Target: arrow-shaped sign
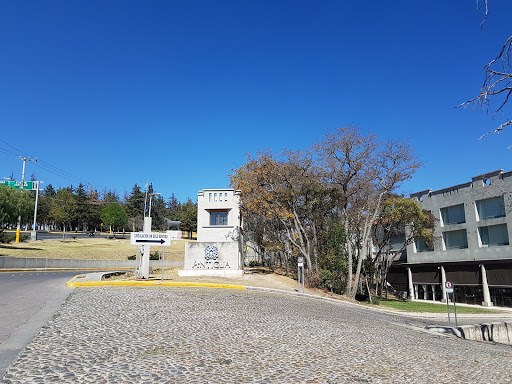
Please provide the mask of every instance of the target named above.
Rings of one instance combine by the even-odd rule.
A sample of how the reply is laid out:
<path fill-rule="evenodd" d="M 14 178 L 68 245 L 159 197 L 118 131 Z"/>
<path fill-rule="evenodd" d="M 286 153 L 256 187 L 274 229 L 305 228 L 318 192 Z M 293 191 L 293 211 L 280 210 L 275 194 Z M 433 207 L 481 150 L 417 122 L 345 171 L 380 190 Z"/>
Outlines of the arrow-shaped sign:
<path fill-rule="evenodd" d="M 130 245 L 142 245 L 147 244 L 148 246 L 152 244 L 156 245 L 171 246 L 171 239 L 169 233 L 158 233 L 132 232 L 130 236 Z"/>
<path fill-rule="evenodd" d="M 161 240 L 135 240 L 136 243 L 158 243 L 162 244 L 166 242 L 164 239 L 159 239 Z"/>

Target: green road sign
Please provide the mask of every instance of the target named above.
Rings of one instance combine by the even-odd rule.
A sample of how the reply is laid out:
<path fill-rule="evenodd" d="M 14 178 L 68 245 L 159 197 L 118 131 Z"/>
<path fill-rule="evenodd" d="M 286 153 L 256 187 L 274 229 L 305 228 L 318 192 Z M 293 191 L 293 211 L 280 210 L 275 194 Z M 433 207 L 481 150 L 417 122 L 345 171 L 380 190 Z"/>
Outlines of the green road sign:
<path fill-rule="evenodd" d="M 22 182 L 20 181 L 16 181 L 2 180 L 1 182 L 0 180 L 0 185 L 5 185 L 11 187 L 15 189 L 36 190 L 37 188 L 37 181 L 25 181 L 23 184 L 23 188 L 22 186 Z"/>

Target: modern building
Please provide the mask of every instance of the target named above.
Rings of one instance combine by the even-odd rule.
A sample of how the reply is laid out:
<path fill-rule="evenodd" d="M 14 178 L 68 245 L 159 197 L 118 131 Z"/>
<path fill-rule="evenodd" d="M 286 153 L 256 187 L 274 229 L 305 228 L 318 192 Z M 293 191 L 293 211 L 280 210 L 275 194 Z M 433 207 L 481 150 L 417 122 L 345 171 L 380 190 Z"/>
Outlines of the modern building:
<path fill-rule="evenodd" d="M 204 189 L 198 193 L 197 242 L 190 242 L 186 243 L 185 251 L 184 270 L 179 271 L 180 276 L 208 276 L 241 277 L 243 273 L 243 265 L 241 247 L 242 241 L 240 231 L 241 224 L 240 209 L 240 192 L 232 189 Z"/>
<path fill-rule="evenodd" d="M 389 281 L 397 290 L 405 290 L 410 298 L 442 301 L 446 298 L 445 281 L 451 281 L 455 287 L 456 301 L 487 306 L 512 306 L 512 248 L 509 240 L 512 236 L 512 173 L 499 170 L 474 177 L 470 182 L 435 191 L 427 190 L 415 193 L 409 197 L 417 200 L 422 208 L 430 211 L 437 219 L 436 229 L 432 246 L 427 248 L 424 243 L 418 241 L 408 246 L 406 262 L 397 263 L 390 272 Z"/>

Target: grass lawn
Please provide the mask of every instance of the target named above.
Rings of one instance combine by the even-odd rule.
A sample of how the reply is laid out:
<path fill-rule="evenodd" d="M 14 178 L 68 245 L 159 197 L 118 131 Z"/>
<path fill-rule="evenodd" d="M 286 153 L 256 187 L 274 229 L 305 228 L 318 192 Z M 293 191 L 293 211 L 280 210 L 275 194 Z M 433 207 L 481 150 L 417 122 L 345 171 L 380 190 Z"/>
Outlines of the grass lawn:
<path fill-rule="evenodd" d="M 419 302 L 406 301 L 388 301 L 382 300 L 379 305 L 374 307 L 384 307 L 397 310 L 411 312 L 443 313 L 447 313 L 447 308 L 446 304 L 439 304 Z M 481 314 L 498 313 L 502 311 L 479 308 L 468 307 L 462 306 L 457 306 L 457 313 L 464 314 Z M 450 304 L 450 313 L 454 312 L 453 304 Z"/>
<path fill-rule="evenodd" d="M 0 244 L 0 256 L 25 257 L 34 257 L 60 259 L 106 259 L 110 260 L 114 259 L 118 260 L 122 259 L 126 260 L 128 256 L 135 255 L 137 247 L 130 245 L 130 239 L 91 239 L 72 239 L 64 241 L 60 240 L 46 240 L 31 242 Z M 173 240 L 171 247 L 165 247 L 165 259 L 173 261 L 183 261 L 184 257 L 185 243 L 191 240 Z M 151 247 L 151 252 L 157 251 L 161 252 L 163 247 Z"/>

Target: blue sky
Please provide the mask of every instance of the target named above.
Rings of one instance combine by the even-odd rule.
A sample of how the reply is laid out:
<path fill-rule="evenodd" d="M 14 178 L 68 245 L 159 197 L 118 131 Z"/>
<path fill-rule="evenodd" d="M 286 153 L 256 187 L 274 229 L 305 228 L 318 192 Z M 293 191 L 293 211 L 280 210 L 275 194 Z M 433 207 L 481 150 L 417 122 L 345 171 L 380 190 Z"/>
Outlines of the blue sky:
<path fill-rule="evenodd" d="M 26 177 L 35 172 L 36 178 L 56 187 L 92 183 L 97 190 L 114 189 L 122 196 L 136 183 L 152 182 L 155 190 L 168 198 L 173 192 L 181 202 L 190 196 L 194 201 L 199 189 L 229 187 L 228 173 L 244 164 L 246 153 L 269 148 L 279 153 L 283 148 L 305 149 L 326 131 L 351 124 L 384 137 L 410 140 L 424 166 L 403 187 L 403 192 L 410 193 L 429 188 L 438 189 L 469 181 L 471 177 L 498 169 L 512 170 L 511 159 L 512 130 L 477 141 L 482 134 L 496 127 L 506 116 L 495 119 L 477 108 L 455 109 L 459 104 L 477 95 L 484 79 L 483 66 L 495 57 L 511 31 L 509 19 L 512 1 L 492 0 L 484 28 L 479 28 L 484 16 L 477 12 L 475 1 L 274 1 L 108 1 L 10 1 L 0 0 L 0 176 L 21 179 L 22 164 L 17 155 L 37 157 L 39 163 L 27 163 Z"/>

